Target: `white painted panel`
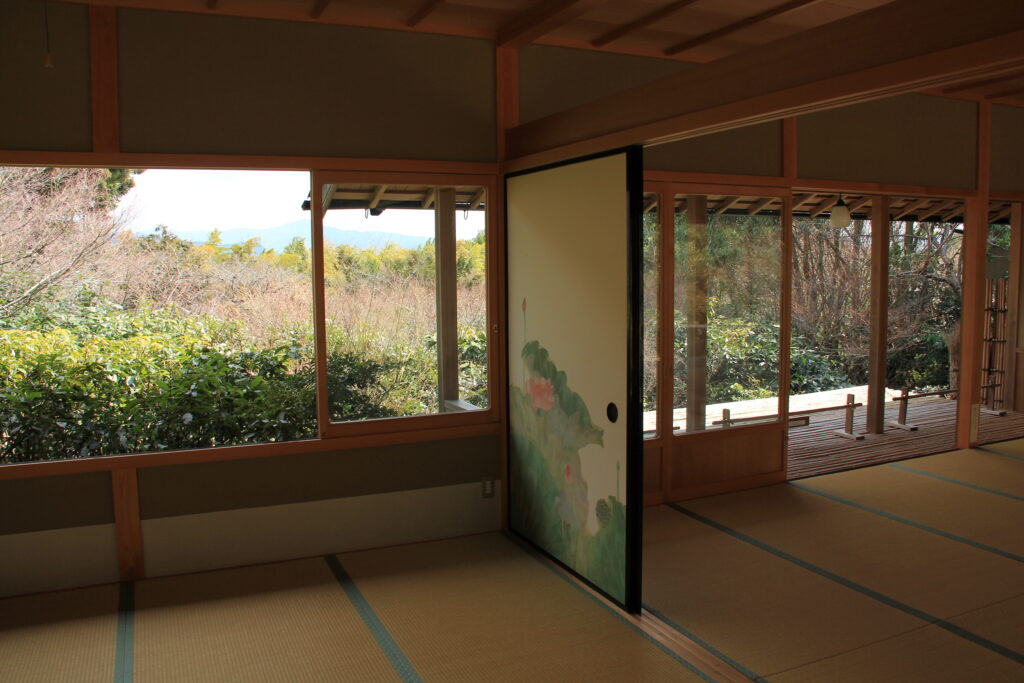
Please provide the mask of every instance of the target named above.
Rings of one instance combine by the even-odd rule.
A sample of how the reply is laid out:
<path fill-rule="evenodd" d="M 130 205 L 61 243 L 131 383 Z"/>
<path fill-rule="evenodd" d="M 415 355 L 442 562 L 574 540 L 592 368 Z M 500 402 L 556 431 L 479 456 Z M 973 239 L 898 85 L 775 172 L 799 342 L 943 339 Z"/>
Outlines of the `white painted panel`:
<path fill-rule="evenodd" d="M 6 535 L 0 536 L 0 596 L 6 596 L 65 589 L 119 581 L 115 526 L 111 524 L 104 524 Z"/>
<path fill-rule="evenodd" d="M 147 577 L 169 575 L 431 540 L 494 531 L 500 527 L 499 497 L 483 498 L 481 482 L 450 486 L 326 500 L 142 520 Z"/>

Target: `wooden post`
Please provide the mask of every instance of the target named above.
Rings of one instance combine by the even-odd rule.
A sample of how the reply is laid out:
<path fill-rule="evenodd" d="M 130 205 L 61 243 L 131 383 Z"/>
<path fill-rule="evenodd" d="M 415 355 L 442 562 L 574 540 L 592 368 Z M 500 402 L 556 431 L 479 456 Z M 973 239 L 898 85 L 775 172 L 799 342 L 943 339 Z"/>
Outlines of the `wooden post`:
<path fill-rule="evenodd" d="M 327 365 L 327 343 L 325 287 L 323 223 L 324 215 L 331 203 L 335 186 L 322 183 L 318 174 L 314 172 L 312 176 L 311 201 L 312 225 L 311 246 L 316 372 L 316 394 L 318 430 L 320 438 L 327 438 L 330 421 L 330 402 Z M 315 201 L 319 193 L 321 201 Z"/>
<path fill-rule="evenodd" d="M 987 253 L 991 124 L 991 102 L 983 101 L 978 103 L 977 172 L 977 194 L 965 200 L 966 211 L 962 255 L 963 262 L 962 275 L 961 352 L 958 384 L 956 437 L 955 444 L 957 448 L 970 448 L 977 445 L 980 407 L 982 351 L 984 322 L 986 259 Z"/>
<path fill-rule="evenodd" d="M 120 577 L 121 581 L 132 581 L 144 578 L 145 573 L 137 478 L 137 470 L 133 468 L 111 470 L 113 504 L 117 542 Z"/>
<path fill-rule="evenodd" d="M 116 153 L 120 151 L 119 142 L 118 58 L 117 7 L 111 7 L 90 5 L 89 10 L 91 98 L 92 102 L 92 151 L 102 153 Z"/>
<path fill-rule="evenodd" d="M 670 185 L 664 184 L 658 187 L 659 244 L 658 255 L 659 288 L 658 309 L 658 346 L 659 350 L 658 379 L 658 437 L 661 444 L 661 480 L 663 493 L 673 489 L 673 432 L 674 410 L 675 357 L 675 194 Z"/>
<path fill-rule="evenodd" d="M 855 394 L 847 394 L 847 399 L 845 409 L 845 416 L 844 429 L 833 431 L 836 435 L 853 440 L 862 440 L 865 438 L 863 434 L 858 434 L 854 433 L 854 424 L 855 410 L 857 406 Z"/>
<path fill-rule="evenodd" d="M 1006 333 L 1004 368 L 1004 408 L 1011 411 L 1017 411 L 1017 365 L 1016 360 L 1019 335 L 1019 324 L 1020 316 L 1022 259 L 1024 255 L 1022 239 L 1022 218 L 1024 218 L 1024 204 L 1014 203 L 1011 209 L 1011 229 L 1009 275 L 1007 299 Z"/>
<path fill-rule="evenodd" d="M 705 195 L 689 195 L 687 199 L 687 372 L 686 432 L 704 431 L 706 419 L 707 383 L 708 273 L 707 261 L 708 229 L 707 200 Z"/>
<path fill-rule="evenodd" d="M 870 302 L 871 316 L 867 410 L 867 433 L 880 434 L 884 432 L 886 399 L 885 391 L 887 382 L 887 325 L 889 281 L 889 236 L 890 230 L 889 199 L 886 195 L 872 198 L 871 231 L 871 261 Z"/>
<path fill-rule="evenodd" d="M 451 187 L 438 189 L 435 207 L 435 238 L 437 337 L 439 412 L 446 412 L 446 401 L 457 401 L 459 397 L 458 377 L 457 282 L 455 250 L 456 233 L 455 222 L 456 218 L 455 189 Z"/>

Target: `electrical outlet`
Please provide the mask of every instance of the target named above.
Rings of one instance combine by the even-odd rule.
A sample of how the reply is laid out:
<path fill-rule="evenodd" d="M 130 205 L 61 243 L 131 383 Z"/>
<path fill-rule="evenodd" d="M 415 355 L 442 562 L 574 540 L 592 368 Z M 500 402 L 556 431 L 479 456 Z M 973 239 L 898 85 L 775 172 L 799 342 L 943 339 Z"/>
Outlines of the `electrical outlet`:
<path fill-rule="evenodd" d="M 495 495 L 495 481 L 490 479 L 483 479 L 481 483 L 482 483 L 482 498 L 493 498 Z"/>

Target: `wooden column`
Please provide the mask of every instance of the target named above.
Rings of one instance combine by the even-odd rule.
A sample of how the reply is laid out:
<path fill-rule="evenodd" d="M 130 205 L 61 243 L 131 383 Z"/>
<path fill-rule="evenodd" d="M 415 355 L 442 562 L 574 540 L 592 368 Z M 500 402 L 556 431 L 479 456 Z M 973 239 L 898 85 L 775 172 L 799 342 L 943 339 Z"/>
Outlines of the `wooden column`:
<path fill-rule="evenodd" d="M 703 195 L 689 195 L 687 199 L 687 258 L 686 267 L 687 297 L 687 371 L 686 432 L 701 431 L 705 429 L 707 394 L 707 334 L 708 312 L 708 274 L 707 259 L 708 231 L 707 198 Z"/>
<path fill-rule="evenodd" d="M 335 189 L 334 185 L 321 183 L 319 175 L 314 172 L 311 176 L 311 200 L 312 224 L 311 247 L 316 373 L 316 395 L 318 431 L 320 438 L 327 438 L 330 419 L 330 401 L 327 366 L 327 343 L 325 287 L 323 223 L 324 215 L 331 203 Z M 316 201 L 317 192 L 321 192 L 321 201 Z"/>
<path fill-rule="evenodd" d="M 793 238 L 792 197 L 788 195 L 782 198 L 781 225 L 781 252 L 779 357 L 779 383 L 778 390 L 779 400 L 778 415 L 784 426 L 783 453 L 784 469 L 788 467 L 788 420 L 791 379 L 791 350 L 793 267 Z"/>
<path fill-rule="evenodd" d="M 456 233 L 455 222 L 456 218 L 455 189 L 448 187 L 438 189 L 435 207 L 435 243 L 437 322 L 437 345 L 440 412 L 447 412 L 446 401 L 459 401 L 458 372 L 457 293 L 457 280 L 455 251 Z"/>
<path fill-rule="evenodd" d="M 867 432 L 873 434 L 880 434 L 884 432 L 887 371 L 887 332 L 889 296 L 889 236 L 890 230 L 889 199 L 886 195 L 872 198 L 871 231 L 871 263 L 870 302 L 871 317 L 867 411 Z"/>
<path fill-rule="evenodd" d="M 962 282 L 961 345 L 957 401 L 956 448 L 969 448 L 977 445 L 982 375 L 982 356 L 986 285 L 986 268 L 988 224 L 991 126 L 991 102 L 983 101 L 978 103 L 976 196 L 967 198 L 962 255 Z"/>
<path fill-rule="evenodd" d="M 658 203 L 659 230 L 658 269 L 659 276 L 658 319 L 658 415 L 657 419 L 658 439 L 661 445 L 661 474 L 662 492 L 672 490 L 673 472 L 673 437 L 675 362 L 675 250 L 675 194 L 669 184 L 659 186 Z"/>
<path fill-rule="evenodd" d="M 117 7 L 89 6 L 90 46 L 90 66 L 92 113 L 92 151 L 100 153 L 119 153 L 118 59 L 117 42 Z"/>
<path fill-rule="evenodd" d="M 137 470 L 133 468 L 111 470 L 112 490 L 120 575 L 121 581 L 132 581 L 144 578 L 145 574 L 137 478 Z"/>
<path fill-rule="evenodd" d="M 1017 349 L 1019 342 L 1019 324 L 1020 318 L 1022 259 L 1024 259 L 1024 244 L 1022 240 L 1024 205 L 1015 202 L 1011 210 L 1010 265 L 1008 286 L 1006 328 L 1004 391 L 1004 408 L 1011 411 L 1018 411 L 1017 390 Z"/>

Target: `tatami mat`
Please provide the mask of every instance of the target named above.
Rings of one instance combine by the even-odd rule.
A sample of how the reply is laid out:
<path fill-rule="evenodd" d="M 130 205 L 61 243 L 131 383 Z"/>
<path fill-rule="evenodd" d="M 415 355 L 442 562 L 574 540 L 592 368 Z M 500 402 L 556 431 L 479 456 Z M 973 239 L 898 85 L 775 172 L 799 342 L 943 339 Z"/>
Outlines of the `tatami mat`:
<path fill-rule="evenodd" d="M 1024 554 L 1024 535 L 1021 531 L 1020 519 L 1024 509 L 1023 502 L 950 483 L 890 466 L 883 465 L 801 480 L 802 484 L 844 498 L 990 546 L 1019 555 Z"/>
<path fill-rule="evenodd" d="M 1024 458 L 1024 439 L 1014 439 L 1014 440 L 990 443 L 986 444 L 980 448 L 980 450 L 991 451 L 1010 455 L 1016 458 Z"/>
<path fill-rule="evenodd" d="M 1015 597 L 965 613 L 949 620 L 950 622 L 986 638 L 997 641 L 1018 652 L 1024 653 L 1024 593 Z M 1020 680 L 1024 680 L 1024 671 L 1022 671 Z M 1024 584 L 1020 587 L 1024 592 Z"/>
<path fill-rule="evenodd" d="M 644 601 L 649 607 L 752 674 L 766 676 L 920 628 L 924 622 L 730 536 L 664 506 L 645 510 Z"/>
<path fill-rule="evenodd" d="M 100 681 L 107 683 L 114 680 L 115 662 L 115 646 L 118 622 L 118 586 L 104 586 L 5 599 L 0 600 L 0 681 L 24 682 L 83 681 Z"/>
<path fill-rule="evenodd" d="M 153 681 L 183 682 L 188 681 L 393 681 L 399 679 L 384 653 L 322 558 L 150 580 L 137 583 L 135 622 L 135 681 L 142 683 Z"/>
<path fill-rule="evenodd" d="M 1024 460 L 1017 460 L 977 449 L 955 451 L 903 461 L 899 465 L 960 482 L 969 486 L 976 486 L 1017 496 L 1024 497 Z"/>
<path fill-rule="evenodd" d="M 340 555 L 339 559 L 416 671 L 427 681 L 699 681 L 698 675 L 601 604 L 504 537 L 490 534 L 424 544 Z"/>
<path fill-rule="evenodd" d="M 1024 593 L 1024 564 L 878 515 L 825 498 L 792 485 L 784 484 L 682 503 L 684 507 L 900 602 L 941 618 L 946 618 Z"/>
<path fill-rule="evenodd" d="M 772 682 L 785 683 L 959 683 L 981 681 L 988 683 L 1020 682 L 1024 671 L 1021 666 L 934 626 L 928 626 L 908 633 L 800 667 L 772 677 Z"/>

